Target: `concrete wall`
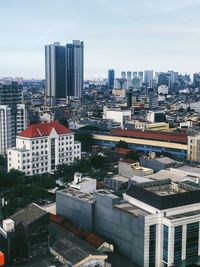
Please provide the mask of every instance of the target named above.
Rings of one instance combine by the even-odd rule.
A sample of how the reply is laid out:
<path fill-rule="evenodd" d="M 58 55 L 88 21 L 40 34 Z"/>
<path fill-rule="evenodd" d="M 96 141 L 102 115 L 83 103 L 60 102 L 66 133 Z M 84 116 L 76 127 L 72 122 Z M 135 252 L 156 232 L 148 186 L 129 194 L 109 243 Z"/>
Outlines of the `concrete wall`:
<path fill-rule="evenodd" d="M 103 236 L 109 241 L 114 243 L 116 248 L 124 255 L 131 259 L 140 266 L 143 266 L 144 260 L 144 217 L 136 216 L 112 206 L 117 203 L 121 200 L 118 198 L 113 199 L 109 196 L 96 192 L 94 195 L 95 200 L 94 219 L 94 226 L 95 232 Z"/>
<path fill-rule="evenodd" d="M 56 214 L 60 215 L 68 219 L 73 223 L 76 225 L 88 230 L 93 230 L 93 226 L 92 213 L 94 203 L 90 203 L 68 195 L 62 192 L 57 192 L 56 195 Z"/>

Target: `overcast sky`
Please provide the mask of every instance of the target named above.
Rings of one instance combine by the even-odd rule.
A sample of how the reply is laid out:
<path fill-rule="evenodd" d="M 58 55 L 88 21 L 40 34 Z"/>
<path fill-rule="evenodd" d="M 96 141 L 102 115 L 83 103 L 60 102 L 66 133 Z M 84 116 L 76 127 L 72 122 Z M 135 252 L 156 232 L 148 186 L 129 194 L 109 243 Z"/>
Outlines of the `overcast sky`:
<path fill-rule="evenodd" d="M 95 0 L 0 0 L 0 76 L 22 76 L 26 78 L 44 78 L 44 45 L 57 41 L 64 45 L 74 39 L 83 40 L 85 45 L 85 78 L 106 77 L 108 68 L 114 68 L 118 75 L 121 70 L 136 71 L 147 69 L 152 69 L 156 71 L 175 70 L 184 73 L 200 72 L 200 0 Z"/>

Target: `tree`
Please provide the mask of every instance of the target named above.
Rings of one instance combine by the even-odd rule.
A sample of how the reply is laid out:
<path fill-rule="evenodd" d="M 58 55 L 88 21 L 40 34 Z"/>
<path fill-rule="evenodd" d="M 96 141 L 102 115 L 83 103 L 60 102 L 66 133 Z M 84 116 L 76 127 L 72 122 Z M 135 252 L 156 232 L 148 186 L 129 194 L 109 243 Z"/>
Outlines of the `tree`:
<path fill-rule="evenodd" d="M 104 165 L 105 161 L 105 158 L 103 156 L 99 155 L 96 155 L 91 158 L 91 163 L 92 167 L 96 168 L 97 169 L 102 169 Z"/>
<path fill-rule="evenodd" d="M 117 148 L 123 148 L 128 149 L 128 144 L 124 141 L 120 140 L 116 145 Z"/>
<path fill-rule="evenodd" d="M 128 158 L 134 160 L 135 161 L 139 161 L 140 158 L 137 152 L 133 151 L 130 151 L 125 157 L 126 160 Z"/>
<path fill-rule="evenodd" d="M 75 134 L 75 140 L 80 141 L 81 143 L 82 152 L 83 151 L 91 151 L 91 148 L 94 144 L 95 146 L 95 141 L 93 137 L 90 133 L 85 132 L 85 133 L 83 132 L 79 133 L 81 132 Z"/>
<path fill-rule="evenodd" d="M 4 158 L 1 154 L 0 157 L 0 166 L 6 167 L 7 162 L 6 158 Z"/>

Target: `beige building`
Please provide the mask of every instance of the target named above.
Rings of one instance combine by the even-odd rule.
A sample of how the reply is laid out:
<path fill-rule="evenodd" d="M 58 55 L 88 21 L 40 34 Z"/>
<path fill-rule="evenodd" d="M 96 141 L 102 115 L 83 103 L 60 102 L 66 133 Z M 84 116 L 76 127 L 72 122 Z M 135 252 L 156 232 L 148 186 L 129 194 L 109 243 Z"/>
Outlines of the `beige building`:
<path fill-rule="evenodd" d="M 200 135 L 195 135 L 197 136 L 188 136 L 188 160 L 199 162 L 200 162 Z"/>

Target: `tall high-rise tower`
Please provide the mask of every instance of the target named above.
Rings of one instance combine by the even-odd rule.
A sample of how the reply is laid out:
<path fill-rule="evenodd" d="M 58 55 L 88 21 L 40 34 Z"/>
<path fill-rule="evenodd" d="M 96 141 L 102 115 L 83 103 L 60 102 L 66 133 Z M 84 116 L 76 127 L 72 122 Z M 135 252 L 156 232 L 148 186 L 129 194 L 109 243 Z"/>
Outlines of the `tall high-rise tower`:
<path fill-rule="evenodd" d="M 153 70 L 145 70 L 144 73 L 144 83 L 146 83 L 148 87 L 152 87 L 153 83 Z"/>
<path fill-rule="evenodd" d="M 60 46 L 60 43 L 56 42 L 56 43 L 48 45 L 45 46 L 45 70 L 46 86 L 45 84 L 47 102 L 53 105 L 56 103 L 56 99 L 59 98 L 64 98 L 66 95 L 65 90 L 66 92 L 66 86 L 65 65 L 65 46 Z"/>
<path fill-rule="evenodd" d="M 74 40 L 72 44 L 67 44 L 66 47 L 66 59 L 65 57 L 66 63 L 66 95 L 69 96 L 74 96 L 79 98 L 82 96 L 83 86 L 83 79 L 84 59 L 84 45 L 82 41 L 78 40 Z"/>
<path fill-rule="evenodd" d="M 115 72 L 114 69 L 109 69 L 108 72 L 108 89 L 113 89 L 114 85 L 115 76 Z"/>
<path fill-rule="evenodd" d="M 65 98 L 67 96 L 74 96 L 80 98 L 82 94 L 83 86 L 83 64 L 84 66 L 83 57 L 83 42 L 78 40 L 74 40 L 72 44 L 67 44 L 66 46 L 62 46 L 57 42 L 53 44 L 47 45 L 45 47 L 45 62 L 46 90 L 46 94 L 47 102 L 52 105 L 55 105 L 57 99 Z"/>

